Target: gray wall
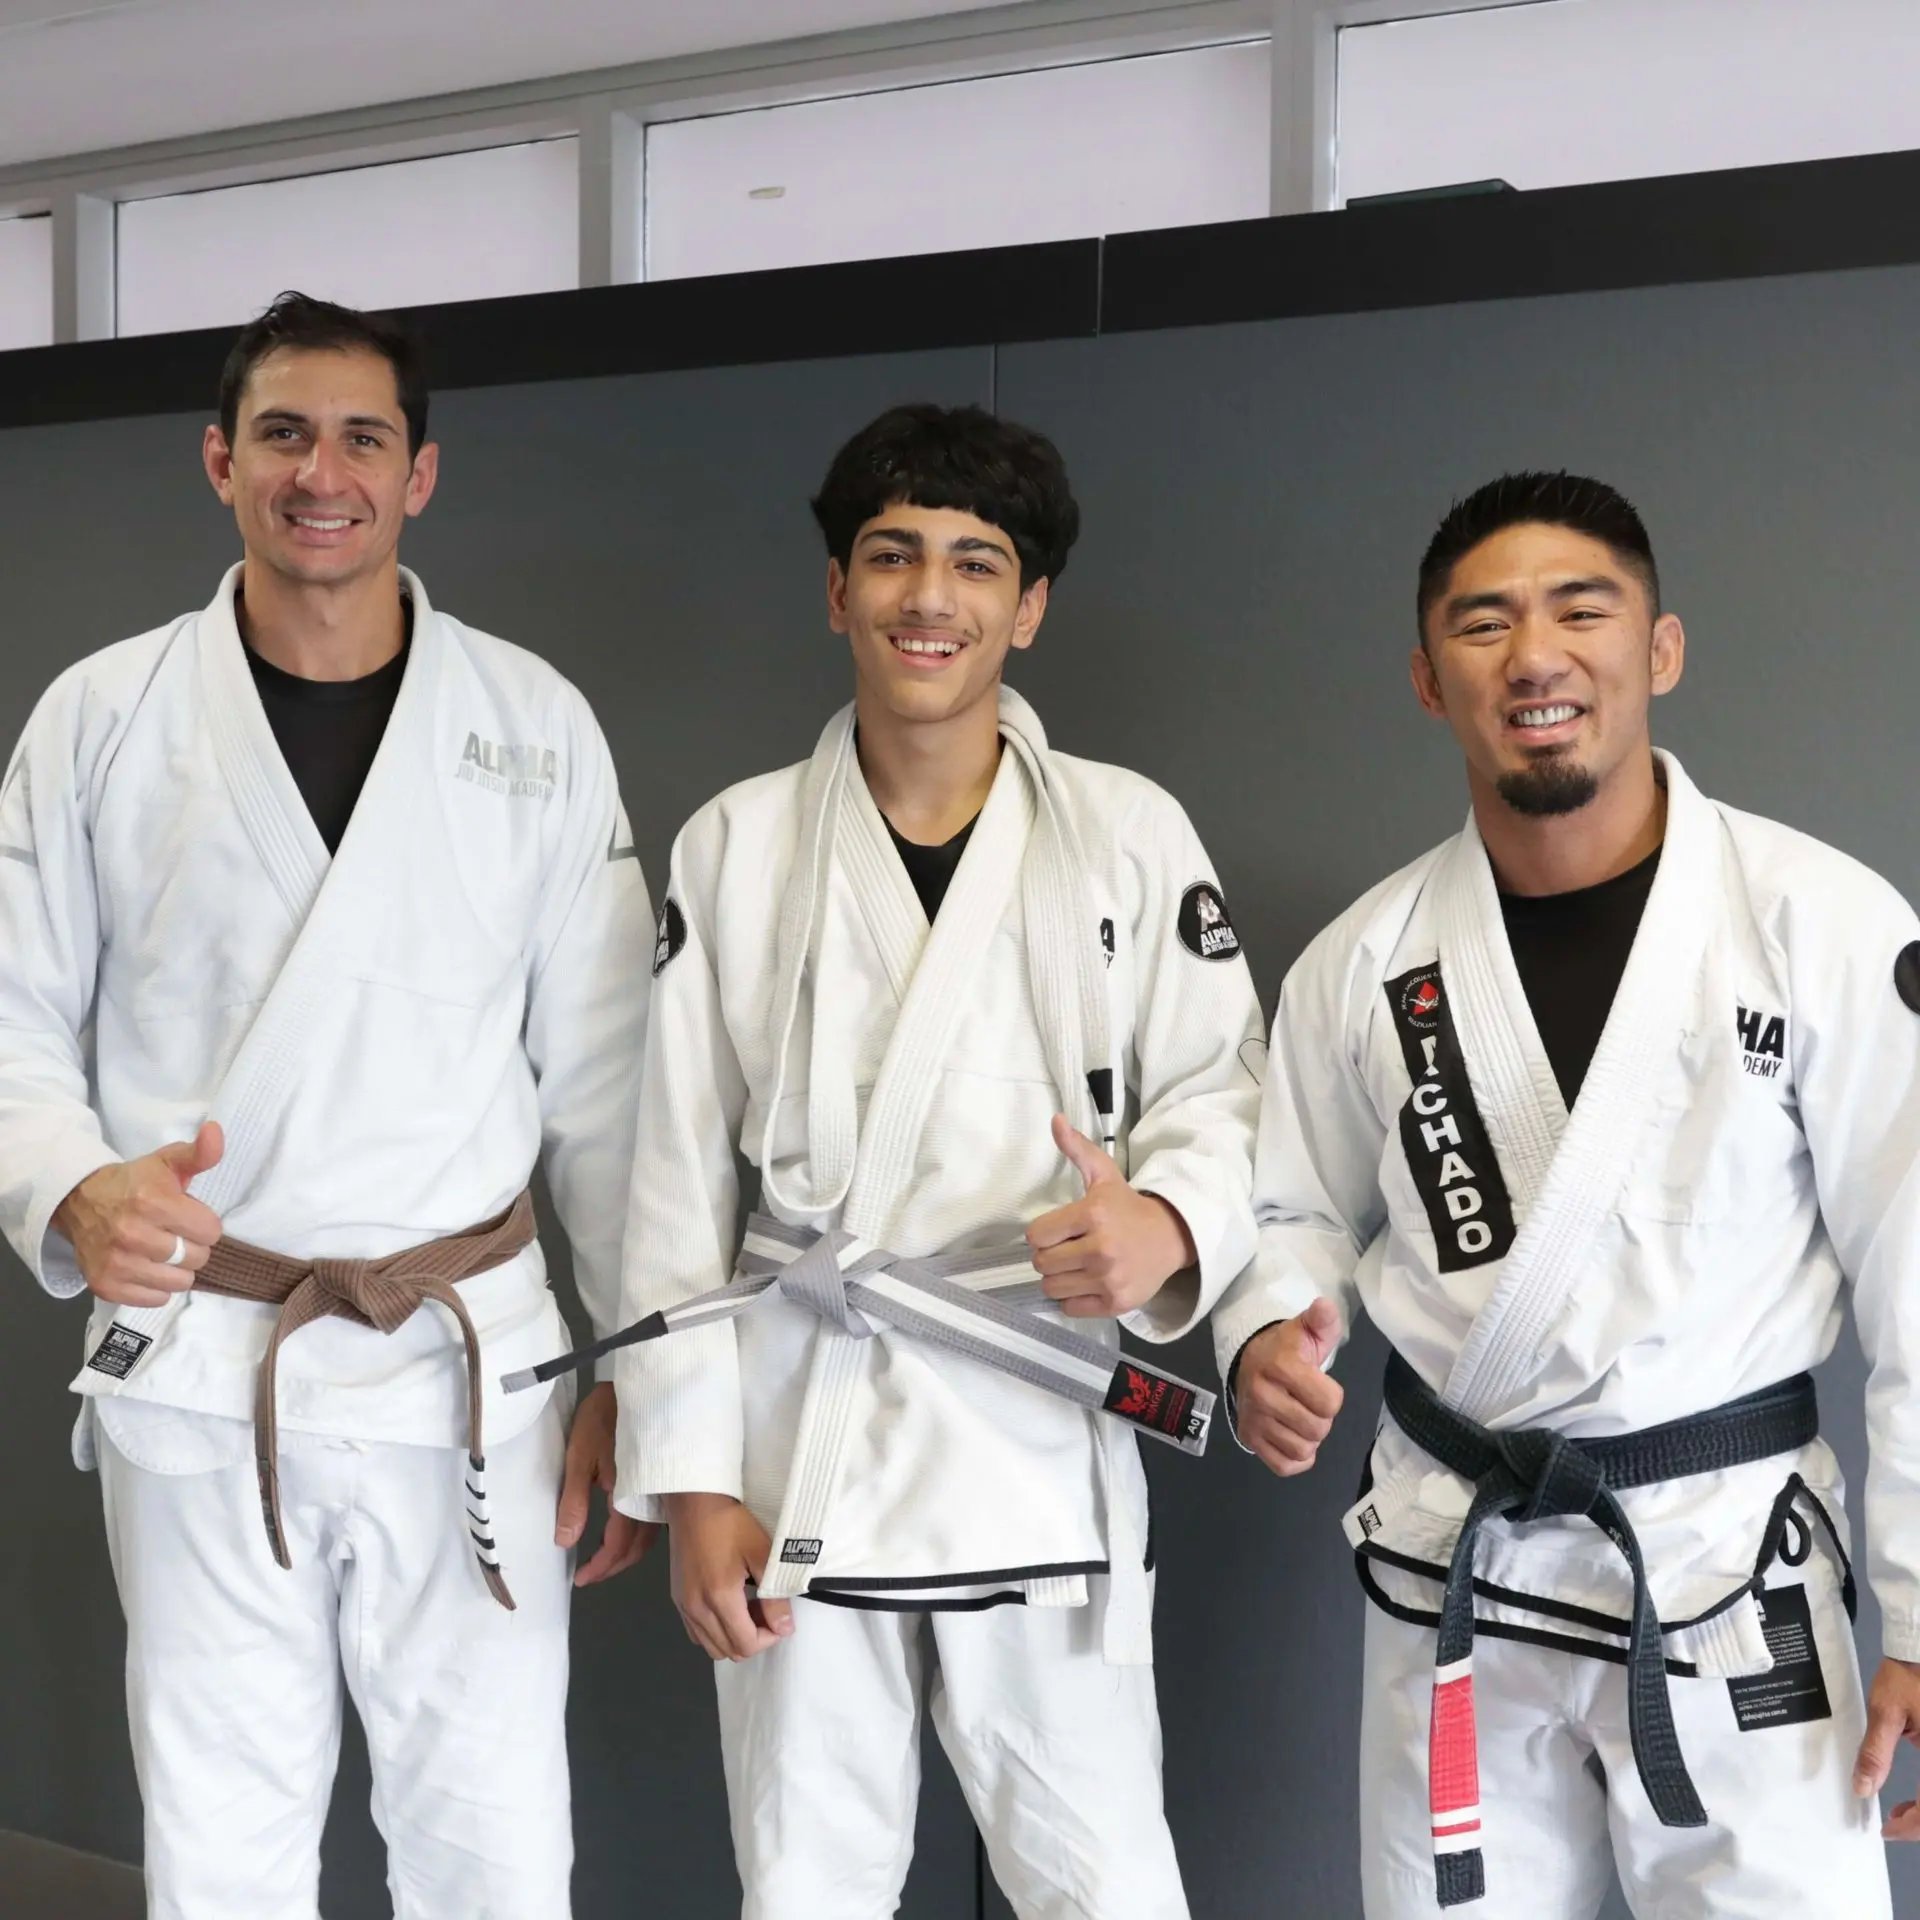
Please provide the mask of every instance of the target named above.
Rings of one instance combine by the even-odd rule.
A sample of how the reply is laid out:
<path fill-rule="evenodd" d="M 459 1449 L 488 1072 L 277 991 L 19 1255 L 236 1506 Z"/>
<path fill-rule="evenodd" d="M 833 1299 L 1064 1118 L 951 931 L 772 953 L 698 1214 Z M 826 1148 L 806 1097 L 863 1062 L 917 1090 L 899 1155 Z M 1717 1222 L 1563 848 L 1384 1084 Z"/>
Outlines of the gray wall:
<path fill-rule="evenodd" d="M 1061 746 L 1139 766 L 1184 798 L 1215 855 L 1267 998 L 1307 937 L 1369 882 L 1457 826 L 1466 802 L 1451 742 L 1419 716 L 1404 681 L 1413 562 L 1448 498 L 1505 466 L 1560 463 L 1602 472 L 1637 498 L 1656 534 L 1672 605 L 1689 619 L 1693 661 L 1659 728 L 1708 791 L 1822 834 L 1920 895 L 1920 855 L 1900 828 L 1920 671 L 1907 640 L 1920 563 L 1906 524 L 1920 495 L 1913 355 L 1920 271 L 1905 269 L 916 356 L 450 394 L 438 406 L 447 479 L 407 549 L 440 604 L 544 651 L 585 688 L 607 724 L 650 875 L 681 818 L 728 780 L 803 754 L 846 680 L 818 612 L 822 566 L 803 502 L 836 440 L 890 399 L 987 397 L 1060 438 L 1087 511 L 1087 531 L 1038 648 L 1018 672 Z M 1380 1350 L 1365 1334 L 1340 1365 L 1353 1399 L 1321 1472 L 1283 1487 L 1223 1443 L 1202 1463 L 1152 1459 L 1163 1553 L 1158 1634 L 1170 1806 L 1197 1913 L 1219 1920 L 1358 1916 L 1353 1783 L 1360 1602 L 1337 1526 L 1369 1434 Z M 139 1818 L 119 1715 L 117 1621 L 92 1490 L 63 1455 L 79 1310 L 45 1302 L 11 1265 L 0 1283 L 0 1483 L 13 1523 L 0 1565 L 0 1824 L 133 1858 Z M 195 474 L 198 418 L 0 432 L 0 734 L 10 735 L 59 665 L 206 598 L 233 540 Z M 731 1883 L 705 1663 L 681 1640 L 657 1562 L 579 1603 L 574 1707 L 583 1920 L 724 1913 Z M 973 1915 L 971 1843 L 951 1785 L 933 1769 L 908 1913 L 916 1920 Z M 341 1920 L 386 1913 L 356 1758 L 328 1840 L 328 1913 Z M 1827 1372 L 1828 1428 L 1857 1479 L 1860 1367 L 1849 1342 Z M 1902 1858 L 1904 1906 L 1920 1902 L 1920 1878 Z"/>

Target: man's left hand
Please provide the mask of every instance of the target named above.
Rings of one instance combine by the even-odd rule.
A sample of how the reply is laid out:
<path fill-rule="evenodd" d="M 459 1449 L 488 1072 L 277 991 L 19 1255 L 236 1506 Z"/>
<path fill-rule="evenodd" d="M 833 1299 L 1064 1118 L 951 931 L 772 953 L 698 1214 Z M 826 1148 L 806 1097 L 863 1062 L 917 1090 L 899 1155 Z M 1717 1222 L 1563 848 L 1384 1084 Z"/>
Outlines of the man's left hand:
<path fill-rule="evenodd" d="M 1866 1733 L 1855 1766 L 1853 1787 L 1860 1798 L 1875 1798 L 1886 1784 L 1901 1739 L 1920 1747 L 1920 1664 L 1891 1659 L 1882 1660 L 1868 1697 Z M 1895 1807 L 1882 1828 L 1883 1837 L 1890 1840 L 1920 1840 L 1920 1804 L 1910 1800 Z"/>
<path fill-rule="evenodd" d="M 1056 1145 L 1085 1181 L 1085 1197 L 1035 1219 L 1025 1233 L 1047 1297 L 1072 1317 L 1114 1317 L 1139 1308 L 1152 1299 L 1173 1274 L 1198 1263 L 1193 1240 L 1181 1215 L 1168 1202 L 1130 1187 L 1116 1162 L 1097 1144 L 1078 1132 L 1063 1115 L 1055 1115 L 1051 1128 Z"/>
<path fill-rule="evenodd" d="M 615 1442 L 617 1410 L 614 1385 L 602 1382 L 589 1392 L 576 1412 L 569 1440 L 555 1531 L 555 1543 L 564 1548 L 576 1547 L 584 1534 L 589 1516 L 591 1488 L 598 1484 L 608 1496 L 606 1524 L 599 1547 L 573 1574 L 575 1588 L 608 1580 L 640 1560 L 651 1547 L 659 1531 L 658 1525 L 640 1522 L 615 1510 L 610 1503 L 615 1483 Z"/>

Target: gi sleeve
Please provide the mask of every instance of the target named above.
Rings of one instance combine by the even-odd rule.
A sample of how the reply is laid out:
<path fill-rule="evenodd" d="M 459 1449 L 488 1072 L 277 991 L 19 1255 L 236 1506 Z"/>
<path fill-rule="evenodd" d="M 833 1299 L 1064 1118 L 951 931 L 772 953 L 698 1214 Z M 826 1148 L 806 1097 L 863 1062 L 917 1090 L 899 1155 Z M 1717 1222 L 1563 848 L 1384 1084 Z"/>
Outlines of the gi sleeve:
<path fill-rule="evenodd" d="M 1246 1342 L 1265 1327 L 1300 1315 L 1318 1296 L 1334 1300 L 1348 1329 L 1358 1305 L 1354 1275 L 1361 1253 L 1381 1229 L 1387 1212 L 1378 1177 L 1387 1133 L 1350 1051 L 1363 1030 L 1349 1015 L 1353 967 L 1349 945 L 1338 922 L 1315 941 L 1284 981 L 1272 1032 L 1255 1155 L 1253 1200 L 1259 1240 L 1253 1259 L 1212 1316 L 1217 1364 L 1231 1396 L 1237 1359 Z"/>
<path fill-rule="evenodd" d="M 1256 1071 L 1263 1023 L 1251 975 L 1206 853 L 1184 812 L 1156 788 L 1151 806 L 1141 808 L 1123 843 L 1132 860 L 1136 997 L 1125 1071 L 1139 1111 L 1127 1138 L 1128 1177 L 1137 1190 L 1162 1198 L 1182 1215 L 1198 1252 L 1198 1268 L 1172 1277 L 1151 1302 L 1122 1318 L 1128 1330 L 1149 1341 L 1168 1342 L 1192 1330 L 1251 1256 L 1255 1242 L 1250 1197 L 1252 1143 L 1260 1096 Z"/>
<path fill-rule="evenodd" d="M 573 1249 L 577 1287 L 597 1338 L 619 1325 L 620 1261 L 648 1001 L 651 916 L 647 891 L 604 737 L 582 699 L 572 694 L 576 709 L 560 726 L 570 745 L 571 775 L 532 949 L 525 1043 L 538 1088 L 545 1168 L 554 1203 Z M 599 1377 L 611 1377 L 605 1360 Z"/>
<path fill-rule="evenodd" d="M 1860 869 L 1850 889 L 1808 888 L 1794 903 L 1787 944 L 1790 975 L 1790 1046 L 1801 1117 L 1824 1225 L 1852 1287 L 1856 1322 L 1869 1369 L 1866 1398 L 1869 1463 L 1865 1486 L 1867 1570 L 1882 1612 L 1886 1656 L 1920 1662 L 1920 1013 L 1896 985 L 1897 966 L 1920 1001 L 1920 921 L 1892 889 Z"/>
<path fill-rule="evenodd" d="M 60 1298 L 79 1294 L 85 1285 L 68 1242 L 50 1227 L 53 1214 L 77 1184 L 117 1159 L 88 1100 L 100 931 L 84 758 L 89 757 L 86 687 L 77 670 L 56 683 L 36 709 L 0 783 L 0 1224 L 12 1246 L 47 1291 Z"/>
<path fill-rule="evenodd" d="M 725 1018 L 716 966 L 715 895 L 725 825 L 712 810 L 696 818 L 676 842 L 654 950 L 655 983 L 632 1175 L 622 1315 L 629 1322 L 725 1284 L 731 1277 L 737 1245 L 739 1186 L 736 1157 L 747 1098 L 745 1078 Z M 663 1496 L 679 1492 L 743 1493 L 744 1409 L 735 1327 L 729 1320 L 626 1348 L 615 1357 L 619 1404 L 616 1507 L 636 1518 L 661 1520 Z"/>

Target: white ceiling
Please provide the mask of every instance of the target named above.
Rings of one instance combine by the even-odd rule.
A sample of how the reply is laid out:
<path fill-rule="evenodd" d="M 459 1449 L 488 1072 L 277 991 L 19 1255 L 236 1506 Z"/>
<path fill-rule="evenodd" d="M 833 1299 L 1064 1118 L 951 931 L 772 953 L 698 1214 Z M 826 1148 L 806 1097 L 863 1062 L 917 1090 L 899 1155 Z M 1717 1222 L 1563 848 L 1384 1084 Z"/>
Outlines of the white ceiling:
<path fill-rule="evenodd" d="M 0 165 L 471 88 L 828 31 L 979 9 L 997 0 L 539 0 L 329 0 L 321 7 L 288 0 L 0 0 Z"/>

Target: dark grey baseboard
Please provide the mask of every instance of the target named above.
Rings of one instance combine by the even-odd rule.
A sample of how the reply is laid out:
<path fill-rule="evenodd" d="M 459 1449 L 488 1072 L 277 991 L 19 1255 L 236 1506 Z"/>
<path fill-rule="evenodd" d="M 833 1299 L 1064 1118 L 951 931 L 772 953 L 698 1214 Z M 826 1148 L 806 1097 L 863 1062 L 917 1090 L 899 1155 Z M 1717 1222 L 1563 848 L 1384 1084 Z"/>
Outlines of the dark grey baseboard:
<path fill-rule="evenodd" d="M 12 1832 L 0 1831 L 0 1920 L 143 1920 L 145 1909 L 143 1876 L 137 1867 Z"/>

